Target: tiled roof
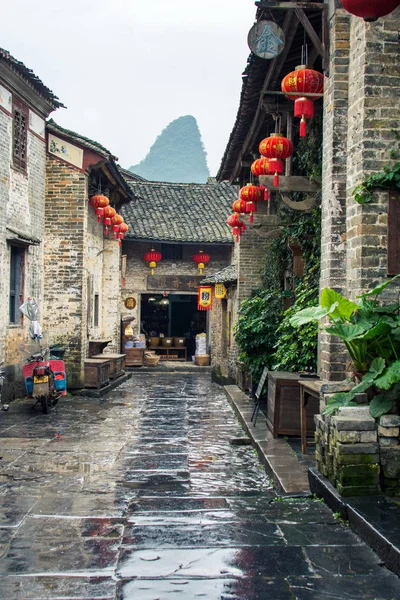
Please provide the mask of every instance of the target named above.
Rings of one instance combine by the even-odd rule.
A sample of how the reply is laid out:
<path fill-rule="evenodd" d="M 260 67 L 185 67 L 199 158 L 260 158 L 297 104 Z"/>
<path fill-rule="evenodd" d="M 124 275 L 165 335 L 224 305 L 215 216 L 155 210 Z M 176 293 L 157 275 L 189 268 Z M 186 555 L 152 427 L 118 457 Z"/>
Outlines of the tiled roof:
<path fill-rule="evenodd" d="M 136 203 L 129 202 L 121 209 L 121 213 L 130 228 L 125 237 L 134 240 L 148 240 L 180 243 L 184 242 L 233 244 L 233 239 L 230 227 L 226 224 L 226 220 L 230 213 L 233 201 L 237 199 L 237 193 L 234 187 L 226 183 L 189 184 L 185 183 L 147 182 L 137 182 L 129 180 L 128 182 L 136 199 Z"/>
<path fill-rule="evenodd" d="M 119 186 L 128 198 L 133 198 L 132 190 L 131 189 L 122 173 L 122 170 L 117 163 L 118 158 L 114 156 L 111 152 L 99 143 L 83 136 L 75 132 L 62 127 L 56 123 L 53 119 L 46 122 L 46 128 L 50 133 L 61 136 L 71 142 L 93 151 L 97 153 L 107 161 L 107 165 L 111 173 Z"/>
<path fill-rule="evenodd" d="M 237 281 L 237 266 L 233 264 L 213 274 L 201 281 L 201 284 L 231 283 Z"/>
<path fill-rule="evenodd" d="M 121 167 L 119 167 L 121 174 L 129 181 L 140 181 L 144 182 L 148 180 L 143 177 L 138 175 L 127 169 L 125 169 Z"/>
<path fill-rule="evenodd" d="M 44 84 L 39 77 L 34 74 L 32 70 L 27 67 L 20 61 L 14 58 L 7 50 L 0 48 L 0 62 L 6 63 L 8 67 L 18 73 L 33 89 L 47 100 L 54 108 L 65 107 L 59 100 L 57 96 L 46 86 Z"/>

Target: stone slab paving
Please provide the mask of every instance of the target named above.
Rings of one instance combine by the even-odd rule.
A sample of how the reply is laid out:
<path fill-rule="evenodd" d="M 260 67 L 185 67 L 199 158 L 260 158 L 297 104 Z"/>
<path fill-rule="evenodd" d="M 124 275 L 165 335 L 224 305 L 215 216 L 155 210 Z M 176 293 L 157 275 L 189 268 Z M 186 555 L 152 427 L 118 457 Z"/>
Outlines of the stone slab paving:
<path fill-rule="evenodd" d="M 66 397 L 48 417 L 33 409 L 28 401 L 16 402 L 0 420 L 0 598 L 7 600 L 189 600 L 199 598 L 210 600 L 320 600 L 327 599 L 399 600 L 400 580 L 380 563 L 375 554 L 338 520 L 322 502 L 308 498 L 279 498 L 252 447 L 234 443 L 245 436 L 220 387 L 210 382 L 209 374 L 141 372 L 104 398 Z"/>

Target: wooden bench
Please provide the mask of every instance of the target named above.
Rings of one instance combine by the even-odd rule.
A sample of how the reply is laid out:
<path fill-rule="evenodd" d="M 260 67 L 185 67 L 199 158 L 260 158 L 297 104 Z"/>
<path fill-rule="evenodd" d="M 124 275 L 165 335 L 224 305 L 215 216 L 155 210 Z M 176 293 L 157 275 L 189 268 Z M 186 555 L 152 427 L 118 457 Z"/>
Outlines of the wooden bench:
<path fill-rule="evenodd" d="M 109 375 L 110 379 L 115 379 L 123 375 L 125 367 L 126 361 L 126 354 L 119 354 L 105 353 L 103 354 L 97 354 L 90 357 L 93 359 L 98 359 L 109 360 L 111 364 L 110 365 L 110 373 Z"/>

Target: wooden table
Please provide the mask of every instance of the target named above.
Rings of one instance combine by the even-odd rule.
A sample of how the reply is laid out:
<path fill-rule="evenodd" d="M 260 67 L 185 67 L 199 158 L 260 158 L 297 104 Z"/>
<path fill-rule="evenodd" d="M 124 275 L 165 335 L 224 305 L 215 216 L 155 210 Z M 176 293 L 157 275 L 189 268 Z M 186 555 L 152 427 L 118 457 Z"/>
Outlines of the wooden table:
<path fill-rule="evenodd" d="M 312 444 L 307 442 L 307 422 L 314 418 L 314 414 L 318 414 L 319 410 L 320 392 L 322 381 L 314 379 L 299 379 L 300 391 L 300 417 L 301 439 L 301 449 L 303 454 L 306 454 L 307 444 Z"/>

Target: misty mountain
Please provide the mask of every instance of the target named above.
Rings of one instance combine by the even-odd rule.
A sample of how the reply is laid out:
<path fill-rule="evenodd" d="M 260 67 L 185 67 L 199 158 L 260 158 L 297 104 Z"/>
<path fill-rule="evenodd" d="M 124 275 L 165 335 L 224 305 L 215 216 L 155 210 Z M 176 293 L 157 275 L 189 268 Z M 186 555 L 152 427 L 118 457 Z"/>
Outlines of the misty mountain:
<path fill-rule="evenodd" d="M 147 155 L 139 164 L 129 167 L 130 171 L 150 181 L 156 181 L 190 183 L 206 183 L 209 173 L 206 158 L 206 154 L 196 119 L 188 114 L 173 121 L 160 133 Z"/>

